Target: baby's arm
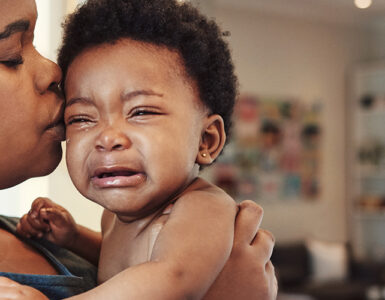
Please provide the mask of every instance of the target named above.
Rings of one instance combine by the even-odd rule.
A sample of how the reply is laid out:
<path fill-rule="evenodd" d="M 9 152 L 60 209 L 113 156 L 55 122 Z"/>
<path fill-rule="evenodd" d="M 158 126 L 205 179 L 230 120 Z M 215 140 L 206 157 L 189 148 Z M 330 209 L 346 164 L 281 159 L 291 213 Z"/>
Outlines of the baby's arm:
<path fill-rule="evenodd" d="M 154 247 L 150 262 L 132 267 L 123 271 L 96 288 L 84 294 L 76 296 L 70 299 L 105 299 L 106 295 L 111 299 L 118 299 L 123 295 L 128 299 L 168 299 L 201 299 L 207 291 L 224 266 L 230 254 L 233 242 L 234 220 L 236 212 L 236 206 L 233 200 L 215 187 L 203 190 L 188 192 L 177 201 L 167 222 L 160 233 Z"/>
<path fill-rule="evenodd" d="M 47 198 L 40 197 L 34 200 L 30 211 L 21 218 L 17 226 L 17 233 L 26 237 L 33 237 L 44 238 L 60 246 L 70 250 L 82 257 L 97 265 L 100 252 L 101 238 L 101 234 L 93 231 L 76 223 L 71 215 L 66 209 Z"/>

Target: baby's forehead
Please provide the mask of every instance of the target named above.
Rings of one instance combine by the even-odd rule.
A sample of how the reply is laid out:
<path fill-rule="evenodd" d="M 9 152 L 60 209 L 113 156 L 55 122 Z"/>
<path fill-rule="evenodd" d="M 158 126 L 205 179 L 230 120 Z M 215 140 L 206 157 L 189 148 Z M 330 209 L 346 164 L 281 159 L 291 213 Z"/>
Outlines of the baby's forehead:
<path fill-rule="evenodd" d="M 133 70 L 138 70 L 136 75 L 144 77 L 153 75 L 152 70 L 155 68 L 159 74 L 163 74 L 165 80 L 176 81 L 182 80 L 185 85 L 194 90 L 199 89 L 196 80 L 189 74 L 184 60 L 181 54 L 177 50 L 161 45 L 124 38 L 112 43 L 103 43 L 99 45 L 95 45 L 84 50 L 75 57 L 69 66 L 64 81 L 65 88 L 69 76 L 75 77 L 84 72 L 88 72 L 90 74 L 94 74 L 101 70 L 100 66 L 106 67 L 111 66 L 111 68 L 116 66 L 116 59 L 119 64 Z M 115 72 L 119 72 L 118 68 Z"/>
<path fill-rule="evenodd" d="M 162 46 L 150 43 L 137 41 L 128 39 L 121 39 L 113 43 L 105 43 L 87 48 L 74 58 L 67 71 L 64 86 L 66 93 L 71 89 L 71 94 L 75 90 L 87 90 L 87 86 L 91 86 L 90 82 L 93 82 L 92 88 L 98 88 L 99 86 L 94 84 L 95 80 L 99 80 L 100 86 L 105 85 L 110 81 L 116 80 L 126 83 L 130 89 L 130 84 L 140 84 L 139 89 L 147 89 L 160 84 L 172 89 L 177 86 L 187 89 L 194 94 L 195 101 L 200 108 L 206 108 L 201 100 L 197 82 L 189 74 L 186 68 L 183 58 L 177 50 Z M 91 92 L 89 88 L 87 92 Z"/>

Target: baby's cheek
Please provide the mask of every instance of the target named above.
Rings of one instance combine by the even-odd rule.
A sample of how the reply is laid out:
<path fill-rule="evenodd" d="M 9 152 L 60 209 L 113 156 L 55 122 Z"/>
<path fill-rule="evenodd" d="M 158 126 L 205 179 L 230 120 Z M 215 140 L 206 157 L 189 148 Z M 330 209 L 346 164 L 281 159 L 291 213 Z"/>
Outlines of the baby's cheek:
<path fill-rule="evenodd" d="M 78 179 L 79 173 L 81 170 L 83 165 L 84 153 L 81 149 L 81 143 L 76 143 L 76 139 L 72 138 L 71 134 L 67 134 L 66 139 L 66 161 L 69 174 L 73 180 Z"/>
<path fill-rule="evenodd" d="M 76 165 L 76 161 L 75 157 L 76 157 L 73 153 L 74 151 L 73 146 L 72 148 L 69 142 L 68 143 L 69 138 L 67 136 L 66 149 L 66 162 L 69 174 L 71 174 L 70 175 L 72 179 L 72 174 L 75 169 L 76 171 L 76 168 L 74 168 L 75 163 Z"/>
<path fill-rule="evenodd" d="M 72 182 L 78 191 L 83 195 L 87 189 L 87 183 L 88 185 L 87 179 L 89 178 L 85 169 L 84 166 L 83 158 L 77 149 L 72 145 L 67 143 L 66 152 L 66 160 L 68 171 L 70 177 Z"/>

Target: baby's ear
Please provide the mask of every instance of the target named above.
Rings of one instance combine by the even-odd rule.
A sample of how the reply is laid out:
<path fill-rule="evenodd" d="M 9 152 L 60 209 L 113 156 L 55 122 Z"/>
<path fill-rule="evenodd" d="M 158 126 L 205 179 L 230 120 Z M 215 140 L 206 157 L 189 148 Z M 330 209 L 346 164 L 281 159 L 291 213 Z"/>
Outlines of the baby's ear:
<path fill-rule="evenodd" d="M 215 114 L 207 117 L 205 121 L 205 126 L 204 126 L 200 143 L 199 150 L 196 160 L 199 165 L 208 165 L 212 163 L 218 156 L 223 148 L 226 140 L 226 136 L 224 128 L 224 123 L 222 117 L 219 115 Z"/>

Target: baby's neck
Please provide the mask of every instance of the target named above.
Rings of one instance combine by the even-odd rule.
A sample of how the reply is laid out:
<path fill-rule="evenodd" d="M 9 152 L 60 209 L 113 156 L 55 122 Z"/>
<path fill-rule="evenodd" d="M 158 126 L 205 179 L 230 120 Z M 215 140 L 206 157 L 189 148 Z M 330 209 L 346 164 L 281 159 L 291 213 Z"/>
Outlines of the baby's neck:
<path fill-rule="evenodd" d="M 150 260 L 155 242 L 159 233 L 172 214 L 172 210 L 177 211 L 178 201 L 185 193 L 197 190 L 204 190 L 209 189 L 213 186 L 202 179 L 197 178 L 181 192 L 171 199 L 160 208 L 153 212 L 129 222 L 119 219 L 117 215 L 107 210 L 103 213 L 102 222 L 102 230 L 103 240 L 99 263 L 98 280 L 101 283 L 107 280 L 124 269 L 136 265 L 146 262 Z M 175 208 L 169 206 L 176 202 Z M 120 258 L 111 261 L 111 257 Z"/>
<path fill-rule="evenodd" d="M 139 235 L 141 232 L 145 231 L 148 226 L 161 215 L 162 215 L 163 210 L 169 205 L 160 207 L 152 212 L 145 215 L 140 216 L 132 217 L 121 216 L 117 214 L 115 214 L 115 227 L 130 228 L 130 232 L 135 236 Z"/>
<path fill-rule="evenodd" d="M 98 276 L 98 282 L 102 283 L 126 268 L 146 262 L 150 260 L 155 241 L 163 225 L 168 220 L 168 215 L 159 215 L 156 213 L 128 223 L 122 221 L 118 219 L 116 214 L 105 210 L 103 217 L 102 233 L 103 239 L 99 261 Z"/>
<path fill-rule="evenodd" d="M 170 195 L 161 203 L 157 206 L 152 209 L 145 210 L 141 213 L 134 213 L 130 215 L 124 214 L 115 213 L 117 220 L 123 224 L 120 225 L 127 224 L 131 224 L 131 226 L 139 227 L 148 225 L 141 225 L 144 224 L 149 224 L 155 218 L 163 214 L 164 210 L 171 204 L 172 204 L 185 193 L 195 188 L 196 183 L 200 177 L 194 177 L 184 185 L 180 187 L 177 191 Z"/>

